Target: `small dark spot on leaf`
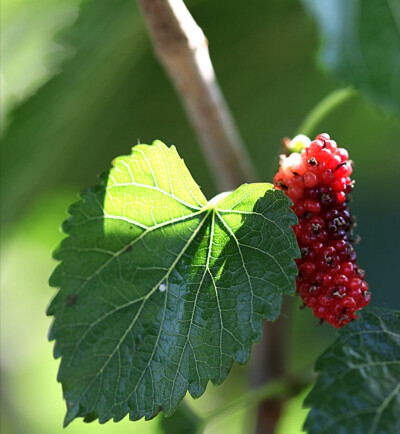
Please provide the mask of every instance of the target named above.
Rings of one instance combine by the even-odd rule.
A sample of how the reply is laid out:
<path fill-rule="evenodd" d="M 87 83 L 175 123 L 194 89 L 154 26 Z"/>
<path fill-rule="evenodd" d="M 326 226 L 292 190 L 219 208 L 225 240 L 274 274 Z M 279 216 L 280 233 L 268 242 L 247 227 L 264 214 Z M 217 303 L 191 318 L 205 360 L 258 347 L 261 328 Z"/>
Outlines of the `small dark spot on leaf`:
<path fill-rule="evenodd" d="M 79 296 L 79 294 L 69 294 L 66 298 L 66 305 L 70 307 L 74 306 L 76 303 Z"/>
<path fill-rule="evenodd" d="M 133 248 L 132 245 L 128 245 L 125 249 L 124 251 L 126 252 L 130 252 L 132 249 Z"/>
<path fill-rule="evenodd" d="M 163 406 L 161 405 L 160 404 L 155 414 L 155 416 L 158 415 L 162 410 L 163 412 Z"/>

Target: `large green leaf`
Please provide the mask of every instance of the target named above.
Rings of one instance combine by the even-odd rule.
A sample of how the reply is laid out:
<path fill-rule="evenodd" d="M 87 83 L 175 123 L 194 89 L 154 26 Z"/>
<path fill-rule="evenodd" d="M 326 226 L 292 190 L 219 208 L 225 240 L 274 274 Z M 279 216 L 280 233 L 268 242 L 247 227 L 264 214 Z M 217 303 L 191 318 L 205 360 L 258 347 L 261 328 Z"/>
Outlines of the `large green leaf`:
<path fill-rule="evenodd" d="M 301 0 L 305 5 L 315 20 L 324 41 L 321 57 L 322 63 L 342 80 L 361 90 L 382 107 L 394 112 L 400 112 L 400 2 L 392 0 Z"/>
<path fill-rule="evenodd" d="M 62 357 L 58 378 L 62 385 L 68 408 L 65 424 L 79 416 L 104 422 L 111 418 L 120 421 L 129 411 L 130 419 L 152 418 L 161 410 L 170 415 L 187 391 L 194 397 L 199 397 L 204 391 L 209 379 L 217 384 L 225 380 L 234 359 L 242 364 L 248 360 L 252 344 L 261 338 L 263 318 L 274 321 L 280 313 L 282 293 L 292 294 L 294 290 L 296 269 L 293 259 L 298 255 L 298 248 L 291 226 L 297 221 L 289 207 L 291 203 L 282 192 L 274 190 L 271 184 L 245 184 L 232 193 L 207 201 L 174 148 L 157 141 L 150 145 L 137 145 L 131 155 L 117 158 L 109 175 L 103 177 L 101 185 L 82 194 L 82 200 L 70 208 L 71 217 L 63 227 L 69 235 L 54 254 L 60 261 L 49 282 L 60 289 L 48 309 L 48 314 L 56 316 L 49 337 L 55 340 L 55 357 Z"/>
<path fill-rule="evenodd" d="M 343 328 L 338 338 L 317 361 L 316 368 L 320 375 L 314 387 L 305 401 L 305 405 L 312 408 L 304 427 L 309 433 L 356 434 L 365 434 L 384 433 L 391 434 L 400 432 L 400 312 L 386 309 L 370 308 L 359 314 L 359 319 Z"/>

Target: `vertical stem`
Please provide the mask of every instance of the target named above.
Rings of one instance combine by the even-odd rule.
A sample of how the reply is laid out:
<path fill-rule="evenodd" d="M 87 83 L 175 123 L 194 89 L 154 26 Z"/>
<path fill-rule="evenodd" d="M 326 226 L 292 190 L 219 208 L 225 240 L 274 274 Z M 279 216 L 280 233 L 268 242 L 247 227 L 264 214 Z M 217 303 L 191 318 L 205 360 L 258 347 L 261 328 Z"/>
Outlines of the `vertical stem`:
<path fill-rule="evenodd" d="M 285 304 L 282 308 L 282 313 L 275 323 L 267 322 L 264 323 L 263 336 L 260 344 L 255 348 L 255 352 L 251 362 L 251 375 L 250 380 L 253 386 L 256 387 L 264 383 L 273 381 L 286 375 L 286 367 L 285 363 L 286 357 L 286 337 L 288 333 L 289 324 L 285 314 L 288 300 L 284 300 Z M 283 400 L 281 396 L 258 405 L 257 414 L 256 434 L 273 434 L 282 411 Z"/>
<path fill-rule="evenodd" d="M 154 47 L 159 59 L 168 73 L 186 110 L 188 116 L 196 132 L 208 163 L 220 189 L 225 190 L 231 190 L 246 182 L 255 180 L 256 172 L 240 136 L 218 84 L 210 58 L 208 48 L 208 42 L 204 34 L 187 9 L 182 0 L 138 0 L 154 43 Z"/>
<path fill-rule="evenodd" d="M 251 407 L 263 402 L 270 402 L 275 399 L 279 398 L 283 399 L 292 397 L 298 395 L 298 393 L 310 384 L 311 379 L 302 374 L 298 375 L 279 378 L 262 385 L 228 402 L 224 405 L 206 414 L 201 417 L 203 426 L 213 422 L 221 418 L 226 417 L 233 413 L 246 407 Z"/>

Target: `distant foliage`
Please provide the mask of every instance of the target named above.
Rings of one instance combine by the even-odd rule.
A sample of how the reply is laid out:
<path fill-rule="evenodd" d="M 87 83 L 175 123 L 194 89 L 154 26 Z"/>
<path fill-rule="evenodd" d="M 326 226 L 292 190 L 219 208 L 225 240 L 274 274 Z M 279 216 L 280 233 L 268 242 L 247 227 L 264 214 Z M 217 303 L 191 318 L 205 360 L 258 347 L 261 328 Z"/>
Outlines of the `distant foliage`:
<path fill-rule="evenodd" d="M 320 62 L 341 80 L 356 87 L 363 92 L 374 102 L 382 108 L 394 113 L 400 113 L 400 3 L 396 0 L 301 0 L 314 18 L 322 39 L 322 49 L 319 55 Z"/>

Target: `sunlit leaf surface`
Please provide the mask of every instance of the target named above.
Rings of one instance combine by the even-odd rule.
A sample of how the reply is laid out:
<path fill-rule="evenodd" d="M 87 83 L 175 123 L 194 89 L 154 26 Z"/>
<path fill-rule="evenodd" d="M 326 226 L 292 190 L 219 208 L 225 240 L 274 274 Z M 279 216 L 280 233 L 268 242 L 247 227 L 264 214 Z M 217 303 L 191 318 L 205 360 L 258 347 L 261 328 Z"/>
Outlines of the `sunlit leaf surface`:
<path fill-rule="evenodd" d="M 204 391 L 208 381 L 218 384 L 225 380 L 234 360 L 244 364 L 249 358 L 252 343 L 261 339 L 263 318 L 273 321 L 279 316 L 282 294 L 293 294 L 296 269 L 293 259 L 298 256 L 298 248 L 291 226 L 297 221 L 283 192 L 275 191 L 270 184 L 245 184 L 233 192 L 208 202 L 173 147 L 169 148 L 157 141 L 150 145 L 137 145 L 131 155 L 117 158 L 111 171 L 103 177 L 101 185 L 82 194 L 82 200 L 70 208 L 71 218 L 63 225 L 68 236 L 54 254 L 61 262 L 51 277 L 51 285 L 61 288 L 48 308 L 48 314 L 56 316 L 49 337 L 56 340 L 55 357 L 62 357 L 58 378 L 62 385 L 68 409 L 65 424 L 79 416 L 104 422 L 111 418 L 120 421 L 128 412 L 131 419 L 153 418 L 160 410 L 170 415 L 188 390 L 193 397 L 199 397 Z"/>

